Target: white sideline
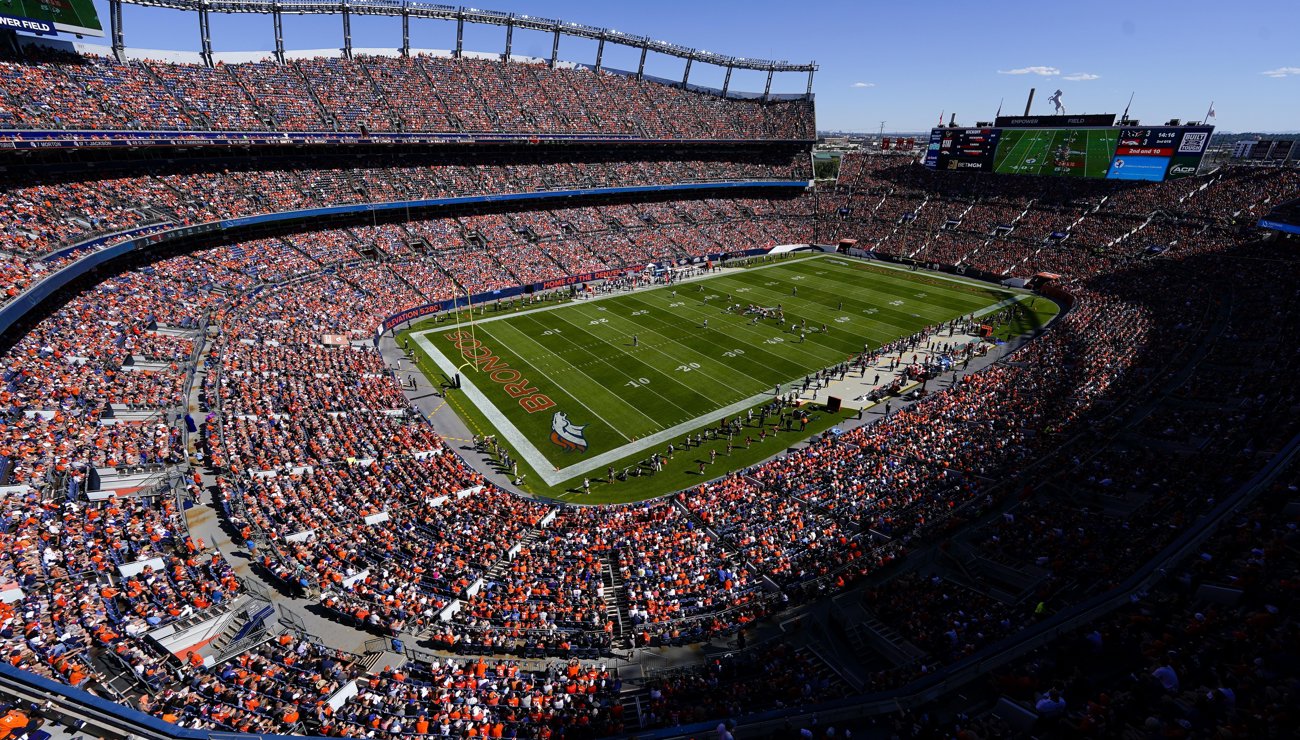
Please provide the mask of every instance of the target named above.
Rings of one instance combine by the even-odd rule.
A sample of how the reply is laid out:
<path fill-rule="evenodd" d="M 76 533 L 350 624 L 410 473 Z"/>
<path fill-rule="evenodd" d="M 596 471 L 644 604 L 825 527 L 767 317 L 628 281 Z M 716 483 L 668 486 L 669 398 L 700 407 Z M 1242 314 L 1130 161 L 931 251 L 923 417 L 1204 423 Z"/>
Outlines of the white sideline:
<path fill-rule="evenodd" d="M 466 374 L 461 374 L 461 389 L 468 400 L 475 404 L 502 437 L 514 446 L 519 455 L 533 468 L 546 484 L 551 486 L 590 471 L 599 469 L 634 453 L 660 445 L 702 425 L 733 415 L 772 398 L 772 393 L 762 393 L 694 418 L 566 467 L 557 470 L 527 437 L 523 435 L 481 391 Z M 446 356 L 426 339 L 426 335 L 438 331 L 432 330 L 412 335 L 417 343 L 448 377 L 454 376 L 459 370 Z M 790 384 L 783 384 L 783 392 Z"/>
<path fill-rule="evenodd" d="M 774 395 L 769 392 L 758 394 L 599 454 L 563 468 L 556 468 L 538 449 L 486 396 L 466 374 L 461 374 L 461 390 L 503 437 L 549 487 L 604 467 L 625 457 L 661 445 L 701 426 L 735 414 L 771 399 Z M 455 363 L 425 338 L 429 335 L 536 312 L 555 310 L 572 305 L 567 302 L 504 315 L 488 317 L 463 324 L 454 324 L 411 334 L 415 341 L 450 379 L 460 372 Z M 1032 294 L 1022 293 L 975 312 L 977 318 L 998 311 L 1013 303 L 1031 298 Z M 1012 289 L 925 271 L 926 275 L 957 283 L 990 287 L 1006 292 L 1016 292 Z M 884 266 L 908 273 L 915 272 L 876 261 L 865 261 L 848 258 L 850 262 Z M 756 270 L 788 265 L 790 260 L 746 269 Z M 591 301 L 627 295 L 628 291 L 596 296 Z M 717 272 L 690 278 L 696 280 L 718 277 Z M 840 255 L 823 254 L 810 258 L 845 258 Z M 794 386 L 792 381 L 781 386 L 784 393 Z M 663 286 L 647 286 L 636 290 L 649 290 Z"/>

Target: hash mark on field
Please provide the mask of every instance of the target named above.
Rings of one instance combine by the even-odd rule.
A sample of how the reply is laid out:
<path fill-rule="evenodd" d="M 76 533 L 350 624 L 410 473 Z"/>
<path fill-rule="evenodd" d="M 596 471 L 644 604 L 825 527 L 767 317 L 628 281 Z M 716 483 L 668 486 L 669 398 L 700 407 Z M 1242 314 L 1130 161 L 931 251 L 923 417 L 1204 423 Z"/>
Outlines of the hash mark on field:
<path fill-rule="evenodd" d="M 609 362 L 607 358 L 602 358 L 598 356 L 595 360 L 627 378 L 631 377 L 630 373 Z M 677 408 L 681 411 L 689 413 L 688 410 L 663 395 L 652 388 L 649 388 L 650 391 L 669 404 Z M 556 318 L 571 326 L 578 326 L 562 316 L 564 315 L 556 313 Z M 693 393 L 697 393 L 693 389 L 675 380 L 671 381 Z M 639 409 L 634 406 L 632 407 L 643 417 L 649 419 L 652 423 L 655 421 Z M 615 347 L 614 342 L 606 340 L 600 340 L 603 344 L 609 347 Z M 671 379 L 671 376 L 664 374 L 661 371 L 655 370 L 666 377 Z M 599 339 L 598 335 L 596 338 Z"/>

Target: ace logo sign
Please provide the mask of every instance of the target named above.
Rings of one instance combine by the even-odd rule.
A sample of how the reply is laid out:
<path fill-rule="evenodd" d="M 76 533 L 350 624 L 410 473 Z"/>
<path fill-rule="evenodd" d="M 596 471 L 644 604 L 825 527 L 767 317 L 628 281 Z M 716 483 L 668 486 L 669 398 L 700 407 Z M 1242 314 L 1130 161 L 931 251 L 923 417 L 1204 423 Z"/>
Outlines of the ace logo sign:
<path fill-rule="evenodd" d="M 1199 158 L 1195 156 L 1182 156 L 1172 158 L 1167 175 L 1168 178 L 1173 179 L 1193 176 L 1198 172 L 1199 166 Z"/>

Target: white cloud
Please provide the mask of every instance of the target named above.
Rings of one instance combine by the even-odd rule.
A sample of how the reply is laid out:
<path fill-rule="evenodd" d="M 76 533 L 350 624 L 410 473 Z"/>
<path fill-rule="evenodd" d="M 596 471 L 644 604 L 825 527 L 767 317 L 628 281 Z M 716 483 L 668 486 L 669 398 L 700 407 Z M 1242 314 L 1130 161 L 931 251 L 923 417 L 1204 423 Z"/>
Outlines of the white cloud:
<path fill-rule="evenodd" d="M 876 83 L 867 82 L 863 82 L 859 81 L 852 84 L 851 87 L 856 88 L 872 88 L 876 86 Z"/>
<path fill-rule="evenodd" d="M 1062 79 L 1069 81 L 1089 81 L 1099 79 L 1099 75 L 1088 73 L 1074 73 L 1063 76 Z"/>
<path fill-rule="evenodd" d="M 1300 76 L 1300 67 L 1280 67 L 1276 69 L 1263 72 L 1260 74 L 1275 78 L 1283 78 L 1289 76 Z"/>
<path fill-rule="evenodd" d="M 1060 74 L 1059 68 L 1048 66 L 1030 66 L 1008 70 L 998 70 L 998 74 L 1017 75 L 1033 74 L 1043 76 L 1055 76 Z"/>

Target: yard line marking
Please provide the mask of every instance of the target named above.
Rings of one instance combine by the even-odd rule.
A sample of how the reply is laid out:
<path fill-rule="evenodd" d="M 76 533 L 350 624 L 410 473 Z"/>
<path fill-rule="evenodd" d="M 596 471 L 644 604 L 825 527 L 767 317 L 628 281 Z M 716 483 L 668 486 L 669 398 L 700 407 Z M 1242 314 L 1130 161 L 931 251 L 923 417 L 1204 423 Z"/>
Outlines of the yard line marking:
<path fill-rule="evenodd" d="M 751 345 L 747 345 L 746 352 L 757 351 L 766 356 L 776 360 L 785 365 L 794 365 L 796 370 L 800 372 L 808 372 L 801 367 L 800 363 L 777 352 L 757 345 L 765 344 L 770 335 L 754 329 L 749 328 L 748 324 L 737 326 L 733 326 L 728 321 L 728 328 L 734 328 L 759 338 Z M 688 304 L 679 308 L 682 310 L 697 315 L 703 315 L 704 311 L 699 309 L 693 308 Z M 658 310 L 671 312 L 678 309 L 670 309 L 658 308 Z M 666 337 L 672 342 L 680 345 L 680 343 L 670 337 Z M 697 350 L 690 350 L 696 353 L 705 356 Z M 660 319 L 660 323 L 671 323 L 667 321 Z M 771 324 L 760 324 L 764 326 L 771 328 Z M 784 334 L 783 326 L 778 332 Z M 642 303 L 642 305 L 653 305 L 651 304 Z M 710 314 L 711 317 L 716 314 Z"/>
<path fill-rule="evenodd" d="M 853 272 L 872 274 L 892 285 L 906 285 L 910 283 L 914 286 L 917 281 L 906 277 L 908 275 L 922 275 L 928 278 L 975 288 L 1000 292 L 1030 292 L 1025 290 L 1006 287 L 987 282 L 924 269 L 915 270 L 908 266 L 899 265 L 882 260 L 847 257 L 827 254 L 823 256 L 829 259 L 837 258 L 853 260 L 848 266 Z M 891 277 L 878 274 L 874 270 L 886 270 L 903 273 L 903 276 Z"/>
<path fill-rule="evenodd" d="M 907 273 L 918 273 L 932 279 L 937 279 L 979 288 L 996 290 L 1000 292 L 1028 294 L 1032 292 L 1025 289 L 996 285 L 992 283 L 926 270 L 915 271 L 910 268 L 881 260 L 868 260 L 857 258 L 851 258 L 858 260 L 858 264 L 869 265 L 874 268 L 884 269 Z"/>
<path fill-rule="evenodd" d="M 799 309 L 799 312 L 808 314 L 815 317 L 829 317 L 832 322 L 834 318 L 842 313 L 828 309 L 820 309 L 815 305 L 810 305 L 803 309 Z M 908 326 L 893 323 L 882 318 L 872 319 L 878 323 L 886 324 L 906 334 L 910 334 Z M 773 294 L 773 296 L 778 298 L 785 295 L 782 293 L 778 293 L 772 289 L 763 287 L 756 287 L 755 290 Z M 881 293 L 869 290 L 865 292 L 881 296 L 882 299 L 896 297 L 898 294 L 890 293 Z M 817 340 L 816 344 L 834 349 L 833 347 Z M 831 292 L 829 287 L 821 289 Z M 940 319 L 936 315 L 933 320 L 936 321 Z M 833 285 L 833 283 L 822 283 L 820 284 Z M 946 310 L 940 309 L 946 315 Z"/>
<path fill-rule="evenodd" d="M 603 417 L 590 407 L 573 392 L 569 390 L 543 370 L 539 370 L 547 379 L 566 393 L 570 397 L 611 428 L 614 432 L 627 441 L 632 440 L 616 426 Z M 585 377 L 597 386 L 603 388 L 602 384 L 579 367 L 562 356 L 550 350 L 529 334 L 516 328 L 512 327 L 515 332 L 532 342 L 548 354 L 559 359 Z M 629 403 L 625 401 L 623 403 L 656 426 L 654 420 Z M 568 340 L 561 335 L 562 339 Z M 490 332 L 488 336 L 493 336 Z"/>
<path fill-rule="evenodd" d="M 555 379 L 551 374 L 532 363 L 528 363 L 551 383 L 608 426 L 617 434 L 626 441 L 632 441 L 628 436 L 589 406 L 576 394 Z M 510 327 L 519 335 L 531 341 L 539 347 L 549 356 L 557 358 L 563 363 L 576 370 L 594 383 L 600 384 L 588 375 L 576 365 L 570 362 L 564 357 L 553 352 L 532 337 L 516 328 Z M 496 334 L 489 330 L 485 330 L 486 336 L 508 350 L 510 346 Z M 518 352 L 514 352 L 515 357 L 523 357 Z M 649 420 L 653 422 L 651 418 L 645 417 Z M 632 407 L 634 411 L 640 411 Z"/>
<path fill-rule="evenodd" d="M 664 285 L 641 286 L 630 290 L 595 295 L 580 301 L 568 301 L 525 310 L 484 317 L 461 323 L 462 327 L 474 324 L 480 324 L 548 311 L 563 309 L 636 294 L 666 290 L 671 287 L 705 281 L 740 273 L 748 273 L 756 271 L 785 267 L 826 257 L 837 257 L 842 256 L 822 253 L 801 257 L 793 258 L 770 264 L 736 268 L 717 267 L 714 273 L 685 278 L 675 282 L 670 286 Z M 927 273 L 935 277 L 940 277 L 933 273 Z"/>
<path fill-rule="evenodd" d="M 642 364 L 649 368 L 652 372 L 665 378 L 683 388 L 694 395 L 704 396 L 704 394 L 682 383 L 658 368 L 643 362 Z M 672 406 L 685 413 L 691 413 L 686 409 L 659 393 L 652 386 L 644 386 L 649 391 Z M 607 360 L 598 357 L 599 361 L 624 377 L 626 381 L 636 377 L 617 367 Z M 650 417 L 637 409 L 640 414 L 652 422 L 655 429 L 661 428 L 660 424 Z M 569 325 L 584 331 L 586 330 L 562 317 L 557 315 L 559 319 Z M 612 343 L 602 339 L 594 334 L 587 332 L 591 336 L 601 340 L 606 346 L 615 347 Z"/>
<path fill-rule="evenodd" d="M 513 445 L 522 459 L 528 462 L 547 485 L 555 485 L 679 437 L 725 417 L 771 400 L 771 391 L 763 392 L 703 415 L 691 416 L 672 427 L 558 470 L 549 461 L 482 393 L 469 378 L 464 378 L 465 399 L 474 403 L 502 437 Z M 926 271 L 921 271 L 928 278 L 985 289 L 1013 295 L 1002 302 L 979 309 L 978 316 L 999 310 L 1012 302 L 1028 300 L 1031 294 L 982 282 Z M 818 259 L 835 258 L 844 259 L 855 265 L 870 265 L 874 268 L 912 274 L 916 271 L 888 263 L 860 260 L 839 255 L 822 254 L 805 259 L 790 260 L 743 269 L 745 273 L 768 269 L 782 269 L 806 265 Z M 426 335 L 446 331 L 446 326 L 410 334 L 439 368 L 450 375 L 458 371 L 453 363 L 427 340 Z M 470 323 L 486 323 L 491 321 L 581 305 L 576 301 L 479 319 Z M 623 296 L 636 295 L 636 300 L 644 303 L 647 298 L 636 294 L 668 289 L 662 286 L 597 296 L 586 303 Z M 741 272 L 724 269 L 720 273 L 684 280 L 683 284 L 699 280 L 728 279 Z M 874 270 L 863 270 L 890 284 L 900 279 L 887 277 Z M 567 363 L 563 356 L 543 346 L 548 356 Z M 540 373 L 554 384 L 554 378 L 544 370 Z M 511 327 L 514 331 L 532 339 L 516 327 Z M 698 313 L 704 310 L 691 308 L 690 313 Z M 789 390 L 791 383 L 786 382 L 781 386 Z M 890 324 L 895 329 L 903 328 Z"/>
<path fill-rule="evenodd" d="M 842 312 L 837 310 L 820 308 L 816 305 L 809 305 L 796 310 L 799 312 L 813 314 L 820 316 L 824 314 L 831 317 L 839 316 Z M 863 289 L 864 293 L 874 297 L 878 297 L 882 300 L 896 296 L 896 294 L 868 289 Z M 772 294 L 774 298 L 787 298 L 791 297 L 767 287 L 757 287 L 754 289 L 762 292 Z M 833 286 L 835 283 L 822 280 L 816 280 L 808 287 L 834 292 L 828 288 L 822 288 L 823 284 Z M 887 324 L 895 329 L 905 331 L 909 326 L 897 324 L 883 319 L 875 319 L 879 323 Z M 871 301 L 858 301 L 853 302 L 864 302 L 871 306 Z"/>
<path fill-rule="evenodd" d="M 553 467 L 537 449 L 483 393 L 474 383 L 472 378 L 466 376 L 461 378 L 461 389 L 467 399 L 471 401 L 506 441 L 511 443 L 522 458 L 546 481 Z M 409 334 L 433 362 L 450 378 L 458 372 L 456 365 L 428 340 L 427 334 L 438 333 L 439 329 Z M 548 484 L 553 485 L 555 481 L 548 480 Z"/>
<path fill-rule="evenodd" d="M 665 335 L 638 322 L 632 321 L 627 317 L 613 315 L 621 321 L 635 325 L 639 329 L 643 328 L 651 333 L 659 336 L 680 347 L 691 355 L 706 362 L 717 362 L 717 360 L 676 340 L 672 337 Z M 680 381 L 673 375 L 665 373 L 672 380 L 680 386 L 685 388 L 695 395 L 708 399 L 708 395 L 706 392 L 699 390 Z M 694 369 L 699 371 L 703 376 L 707 377 L 714 382 L 723 387 L 731 386 L 734 383 L 730 380 L 723 381 L 700 367 Z M 682 361 L 661 350 L 655 349 L 656 352 L 668 358 L 670 362 L 680 365 Z M 686 409 L 678 406 L 680 410 L 689 413 Z M 654 349 L 653 344 L 650 348 Z M 729 370 L 730 368 L 723 368 Z"/>

